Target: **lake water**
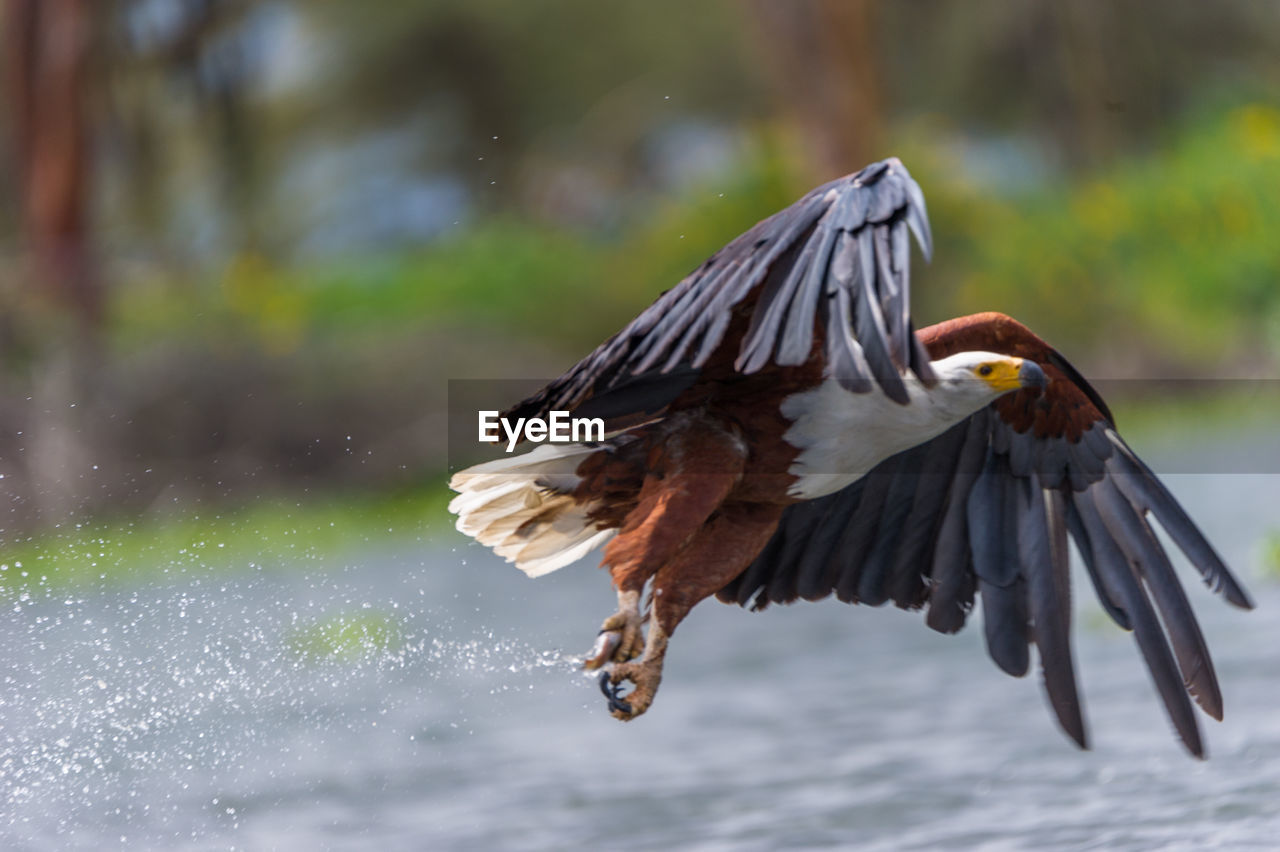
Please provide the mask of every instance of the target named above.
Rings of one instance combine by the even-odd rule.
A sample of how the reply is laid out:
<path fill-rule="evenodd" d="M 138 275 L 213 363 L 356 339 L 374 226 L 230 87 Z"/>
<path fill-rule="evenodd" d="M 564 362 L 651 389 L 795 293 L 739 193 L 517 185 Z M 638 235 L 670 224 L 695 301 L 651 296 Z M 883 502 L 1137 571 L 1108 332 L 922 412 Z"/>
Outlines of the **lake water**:
<path fill-rule="evenodd" d="M 1086 589 L 1078 594 L 1074 645 L 1094 750 L 1081 753 L 1055 728 L 1035 676 L 1009 679 L 987 659 L 974 624 L 954 638 L 929 632 L 919 614 L 822 602 L 749 613 L 711 601 L 699 607 L 674 638 L 662 689 L 650 714 L 625 726 L 609 717 L 592 680 L 574 670 L 569 657 L 586 651 L 614 602 L 606 577 L 586 562 L 535 582 L 448 533 L 432 544 L 393 539 L 325 566 L 280 567 L 223 577 L 190 569 L 165 586 L 9 601 L 1 621 L 0 847 L 7 849 L 559 849 L 625 846 L 638 849 L 937 848 L 1275 848 L 1280 839 L 1280 587 L 1256 576 L 1260 538 L 1280 525 L 1280 475 L 1174 475 L 1166 480 L 1250 585 L 1259 609 L 1238 612 L 1207 593 L 1189 569 L 1182 573 L 1212 649 L 1225 696 L 1226 722 L 1201 717 L 1211 759 L 1196 762 L 1177 743 L 1129 636 L 1110 626 Z"/>

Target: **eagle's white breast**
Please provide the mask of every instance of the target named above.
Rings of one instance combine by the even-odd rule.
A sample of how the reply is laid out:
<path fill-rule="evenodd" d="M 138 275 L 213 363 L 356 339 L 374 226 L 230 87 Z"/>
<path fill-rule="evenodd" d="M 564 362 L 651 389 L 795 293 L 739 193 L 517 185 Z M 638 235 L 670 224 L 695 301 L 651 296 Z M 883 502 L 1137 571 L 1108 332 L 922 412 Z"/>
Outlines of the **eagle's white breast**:
<path fill-rule="evenodd" d="M 934 438 L 995 399 L 1001 393 L 973 376 L 971 367 L 985 359 L 998 359 L 1003 356 L 985 352 L 967 352 L 932 362 L 940 383 L 929 389 L 913 374 L 902 375 L 910 399 L 906 405 L 892 401 L 877 388 L 867 393 L 851 393 L 830 376 L 814 388 L 786 397 L 781 405 L 782 415 L 792 422 L 783 439 L 801 451 L 788 471 L 797 477 L 788 494 L 806 500 L 828 495 L 854 483 L 886 458 Z"/>

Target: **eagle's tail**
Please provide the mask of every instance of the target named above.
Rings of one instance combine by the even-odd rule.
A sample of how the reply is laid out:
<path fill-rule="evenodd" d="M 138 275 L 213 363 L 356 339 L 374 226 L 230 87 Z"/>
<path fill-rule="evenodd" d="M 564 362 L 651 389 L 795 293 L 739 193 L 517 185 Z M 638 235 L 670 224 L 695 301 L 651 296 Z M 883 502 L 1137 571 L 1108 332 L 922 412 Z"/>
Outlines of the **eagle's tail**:
<path fill-rule="evenodd" d="M 452 476 L 449 486 L 459 493 L 448 506 L 458 516 L 457 529 L 489 547 L 532 577 L 544 575 L 572 563 L 611 538 L 617 529 L 599 529 L 588 516 L 590 504 L 577 501 L 572 494 L 579 480 L 575 470 L 586 457 L 600 449 L 599 445 L 549 444 L 520 455 L 470 467 Z"/>

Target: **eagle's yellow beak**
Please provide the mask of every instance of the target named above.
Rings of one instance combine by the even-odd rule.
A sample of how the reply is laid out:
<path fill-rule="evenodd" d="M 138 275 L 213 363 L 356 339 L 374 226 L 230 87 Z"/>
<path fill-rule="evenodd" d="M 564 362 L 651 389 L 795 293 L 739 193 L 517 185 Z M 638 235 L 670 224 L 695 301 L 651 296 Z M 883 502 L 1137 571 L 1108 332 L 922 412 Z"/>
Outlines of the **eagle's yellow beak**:
<path fill-rule="evenodd" d="M 1008 358 L 981 364 L 975 371 L 976 375 L 1001 394 L 1026 388 L 1044 389 L 1047 384 L 1047 378 L 1041 368 L 1033 361 L 1020 358 Z"/>

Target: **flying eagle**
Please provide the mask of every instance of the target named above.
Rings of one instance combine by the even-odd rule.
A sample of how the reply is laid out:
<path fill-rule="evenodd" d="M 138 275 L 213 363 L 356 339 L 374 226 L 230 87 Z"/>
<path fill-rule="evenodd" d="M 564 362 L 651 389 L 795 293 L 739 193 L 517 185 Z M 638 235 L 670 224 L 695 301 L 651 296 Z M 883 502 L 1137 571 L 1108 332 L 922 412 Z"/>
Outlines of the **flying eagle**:
<path fill-rule="evenodd" d="M 1132 631 L 1177 733 L 1191 754 L 1204 756 L 1191 698 L 1214 719 L 1222 719 L 1222 698 L 1207 647 L 1152 521 L 1156 520 L 1212 589 L 1237 607 L 1252 607 L 1246 592 L 1174 498 L 1121 438 L 1105 401 L 1063 356 L 1021 324 L 997 312 L 961 317 L 916 332 L 909 314 L 911 233 L 928 259 L 932 241 L 922 193 L 900 161 L 892 158 L 823 185 L 733 240 L 577 365 L 502 416 L 512 420 L 563 411 L 606 421 L 602 442 L 552 445 L 462 471 L 452 477 L 457 526 L 533 577 L 559 569 L 601 546 L 619 599 L 584 666 L 604 669 L 599 681 L 614 717 L 631 720 L 652 706 L 671 634 L 695 605 L 709 596 L 753 609 L 834 595 L 843 602 L 925 609 L 925 623 L 943 633 L 956 633 L 979 598 L 988 653 L 1002 670 L 1024 676 L 1035 644 L 1050 704 L 1065 732 L 1083 748 L 1088 744 L 1071 658 L 1068 538 L 1075 541 L 1102 607 L 1121 628 Z"/>

